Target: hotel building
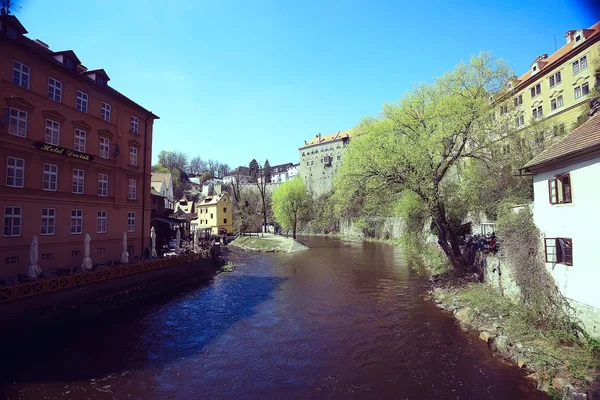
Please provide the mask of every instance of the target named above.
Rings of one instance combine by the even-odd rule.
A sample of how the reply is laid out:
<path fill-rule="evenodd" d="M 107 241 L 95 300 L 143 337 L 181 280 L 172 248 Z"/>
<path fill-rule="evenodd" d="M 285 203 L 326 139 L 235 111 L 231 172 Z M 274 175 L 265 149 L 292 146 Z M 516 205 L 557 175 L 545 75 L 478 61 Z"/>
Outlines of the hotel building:
<path fill-rule="evenodd" d="M 72 50 L 54 51 L 40 40 L 32 40 L 24 36 L 27 32 L 15 16 L 0 15 L 0 158 L 0 220 L 2 224 L 0 239 L 0 276 L 26 273 L 29 262 L 30 245 L 34 235 L 39 238 L 39 265 L 43 270 L 82 266 L 84 235 L 91 235 L 91 259 L 95 265 L 121 259 L 123 232 L 127 233 L 130 258 L 142 256 L 145 247 L 149 246 L 151 201 L 150 179 L 152 132 L 153 122 L 157 116 L 109 86 L 109 77 L 103 69 L 87 70 Z"/>

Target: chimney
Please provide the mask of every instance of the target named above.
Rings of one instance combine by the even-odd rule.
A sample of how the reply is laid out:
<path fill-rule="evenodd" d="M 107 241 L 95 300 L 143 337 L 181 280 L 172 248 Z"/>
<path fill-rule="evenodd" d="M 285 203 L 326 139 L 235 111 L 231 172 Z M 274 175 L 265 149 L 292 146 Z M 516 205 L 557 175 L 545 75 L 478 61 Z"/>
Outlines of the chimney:
<path fill-rule="evenodd" d="M 548 58 L 548 54 L 543 54 L 539 56 L 538 56 L 535 61 L 537 62 L 542 61 L 543 61 Z"/>
<path fill-rule="evenodd" d="M 322 142 L 321 141 L 321 133 L 319 133 L 316 135 L 318 139 L 318 143 Z"/>
<path fill-rule="evenodd" d="M 39 39 L 35 39 L 34 42 L 42 47 L 46 48 L 44 49 L 49 49 L 49 45 Z"/>
<path fill-rule="evenodd" d="M 574 33 L 577 31 L 573 30 L 568 30 L 565 35 L 566 43 L 568 44 L 572 42 L 573 41 Z"/>

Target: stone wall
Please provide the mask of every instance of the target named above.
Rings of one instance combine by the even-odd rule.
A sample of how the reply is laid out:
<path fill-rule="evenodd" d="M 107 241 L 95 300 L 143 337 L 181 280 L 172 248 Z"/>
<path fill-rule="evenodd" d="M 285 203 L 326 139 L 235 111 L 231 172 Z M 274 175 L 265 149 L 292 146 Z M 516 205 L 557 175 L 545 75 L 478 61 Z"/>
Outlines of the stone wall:
<path fill-rule="evenodd" d="M 341 218 L 339 224 L 341 236 L 349 239 L 362 240 L 366 237 L 372 237 L 378 239 L 395 240 L 400 239 L 402 228 L 402 220 L 397 217 L 363 217 L 361 223 L 357 223 L 359 219 Z M 367 225 L 369 234 L 365 235 L 363 231 L 363 226 L 356 226 L 359 225 Z"/>

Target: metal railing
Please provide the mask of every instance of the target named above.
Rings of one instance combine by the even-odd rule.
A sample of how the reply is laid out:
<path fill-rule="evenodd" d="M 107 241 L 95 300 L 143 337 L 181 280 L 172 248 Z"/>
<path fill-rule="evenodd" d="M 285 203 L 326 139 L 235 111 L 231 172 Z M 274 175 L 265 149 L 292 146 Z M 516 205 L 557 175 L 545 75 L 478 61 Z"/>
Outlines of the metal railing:
<path fill-rule="evenodd" d="M 94 283 L 102 281 L 159 269 L 172 267 L 186 262 L 208 258 L 204 255 L 200 254 L 186 254 L 173 257 L 156 259 L 151 261 L 144 261 L 136 263 L 94 269 L 89 271 L 75 273 L 63 276 L 54 276 L 27 282 L 23 282 L 0 286 L 0 303 L 16 300 L 27 297 Z"/>

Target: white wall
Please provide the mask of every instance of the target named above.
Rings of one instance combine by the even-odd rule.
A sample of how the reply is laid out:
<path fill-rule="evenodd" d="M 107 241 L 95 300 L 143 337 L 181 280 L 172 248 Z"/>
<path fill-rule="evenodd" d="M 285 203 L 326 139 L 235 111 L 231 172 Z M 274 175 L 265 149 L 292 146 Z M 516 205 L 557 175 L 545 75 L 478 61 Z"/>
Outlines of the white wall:
<path fill-rule="evenodd" d="M 565 296 L 596 308 L 600 308 L 600 157 L 595 159 L 571 165 L 567 167 L 542 173 L 534 176 L 534 220 L 544 237 L 552 238 L 556 237 L 571 238 L 573 242 L 573 266 L 567 266 L 563 264 L 547 263 L 547 269 L 556 281 L 558 286 Z M 548 188 L 548 180 L 558 174 L 570 172 L 572 192 L 572 203 L 551 205 L 549 201 Z"/>

